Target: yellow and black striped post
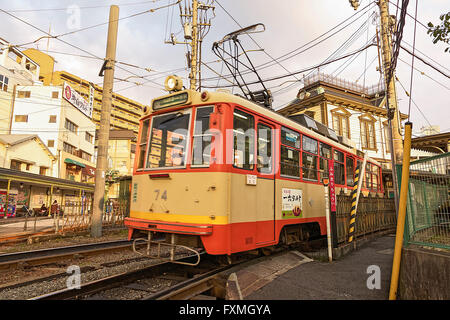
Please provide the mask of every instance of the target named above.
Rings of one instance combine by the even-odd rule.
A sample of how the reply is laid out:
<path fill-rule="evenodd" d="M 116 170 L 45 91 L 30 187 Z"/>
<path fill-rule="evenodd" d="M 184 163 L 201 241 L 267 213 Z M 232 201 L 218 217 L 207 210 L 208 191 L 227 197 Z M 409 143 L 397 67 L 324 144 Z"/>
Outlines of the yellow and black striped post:
<path fill-rule="evenodd" d="M 355 231 L 356 219 L 356 212 L 357 198 L 357 194 L 359 178 L 360 167 L 359 164 L 356 168 L 355 172 L 354 185 L 351 193 L 352 203 L 350 218 L 349 231 L 349 237 L 348 241 L 350 244 L 353 240 Z"/>

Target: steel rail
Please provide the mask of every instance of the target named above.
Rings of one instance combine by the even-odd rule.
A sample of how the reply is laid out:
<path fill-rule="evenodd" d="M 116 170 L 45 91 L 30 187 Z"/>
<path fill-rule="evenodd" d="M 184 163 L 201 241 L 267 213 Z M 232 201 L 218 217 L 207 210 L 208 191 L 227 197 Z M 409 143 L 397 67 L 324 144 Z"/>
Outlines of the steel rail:
<path fill-rule="evenodd" d="M 21 264 L 32 265 L 37 265 L 57 261 L 75 255 L 82 255 L 80 256 L 97 254 L 101 252 L 107 252 L 125 249 L 132 246 L 132 242 L 127 240 L 119 240 L 115 241 L 110 241 L 98 243 L 76 245 L 45 249 L 14 253 L 4 254 L 0 255 L 0 270 L 10 268 Z"/>
<path fill-rule="evenodd" d="M 201 294 L 216 287 L 220 287 L 224 288 L 225 284 L 221 283 L 220 278 L 221 273 L 230 269 L 231 268 L 236 266 L 236 264 L 232 264 L 227 266 L 218 268 L 196 277 L 186 280 L 168 288 L 143 299 L 141 300 L 188 300 L 200 295 Z M 219 298 L 225 298 L 225 290 L 216 290 L 221 292 Z"/>
<path fill-rule="evenodd" d="M 170 262 L 162 262 L 138 270 L 122 273 L 86 283 L 82 284 L 79 289 L 71 289 L 67 288 L 56 291 L 28 299 L 29 300 L 62 300 L 77 299 L 81 297 L 91 295 L 103 291 L 121 286 L 144 278 L 156 276 L 180 267 L 181 266 Z M 178 259 L 181 261 L 188 261 L 192 259 L 196 259 L 196 256 L 189 256 Z"/>

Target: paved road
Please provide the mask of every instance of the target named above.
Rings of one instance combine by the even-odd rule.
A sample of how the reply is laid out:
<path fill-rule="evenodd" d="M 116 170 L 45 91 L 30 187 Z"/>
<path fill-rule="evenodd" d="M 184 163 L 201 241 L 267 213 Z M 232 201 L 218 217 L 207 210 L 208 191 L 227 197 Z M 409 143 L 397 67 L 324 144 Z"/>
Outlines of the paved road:
<path fill-rule="evenodd" d="M 290 270 L 262 288 L 254 292 L 245 298 L 251 300 L 363 300 L 383 300 L 388 299 L 395 237 L 391 235 L 387 235 L 365 244 L 359 249 L 340 259 L 331 263 L 315 261 L 303 264 Z M 371 271 L 367 274 L 367 268 L 372 265 L 379 266 L 380 273 L 380 289 L 367 289 L 368 278 L 375 279 L 375 272 Z M 370 284 L 376 284 L 374 279 Z"/>

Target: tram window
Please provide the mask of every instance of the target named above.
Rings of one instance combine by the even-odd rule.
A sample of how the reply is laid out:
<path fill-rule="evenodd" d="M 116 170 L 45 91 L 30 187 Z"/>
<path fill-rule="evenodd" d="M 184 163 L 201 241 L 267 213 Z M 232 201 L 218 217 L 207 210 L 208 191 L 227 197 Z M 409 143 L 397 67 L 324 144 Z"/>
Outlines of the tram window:
<path fill-rule="evenodd" d="M 144 166 L 145 159 L 145 155 L 147 144 L 148 134 L 149 124 L 149 120 L 145 120 L 143 123 L 141 131 L 141 135 L 139 143 L 140 153 L 139 151 L 138 169 L 143 168 Z"/>
<path fill-rule="evenodd" d="M 320 143 L 320 156 L 329 159 L 331 159 L 331 146 L 327 145 L 323 143 Z"/>
<path fill-rule="evenodd" d="M 334 162 L 335 180 L 335 184 L 344 185 L 345 185 L 345 174 L 344 157 L 344 153 L 340 152 L 341 151 L 334 150 Z"/>
<path fill-rule="evenodd" d="M 347 156 L 346 159 L 346 168 L 347 182 L 347 186 L 348 186 L 352 187 L 354 183 L 354 159 L 351 157 Z"/>
<path fill-rule="evenodd" d="M 318 150 L 318 145 L 317 141 L 306 136 L 303 136 L 303 151 L 306 151 L 310 153 L 317 154 Z"/>
<path fill-rule="evenodd" d="M 299 158 L 299 151 L 285 146 L 281 145 L 281 152 L 280 171 L 281 175 L 295 177 L 300 177 Z"/>
<path fill-rule="evenodd" d="M 258 172 L 269 174 L 272 172 L 272 129 L 264 124 L 258 124 L 257 128 L 258 128 L 257 153 L 257 168 Z"/>
<path fill-rule="evenodd" d="M 318 179 L 317 164 L 317 156 L 304 152 L 302 154 L 302 163 L 303 173 L 302 175 L 304 179 L 313 180 L 317 181 Z"/>
<path fill-rule="evenodd" d="M 154 168 L 185 166 L 185 151 L 188 138 L 190 114 L 186 113 L 179 112 L 173 113 L 153 117 L 149 151 L 147 163 L 147 167 Z"/>
<path fill-rule="evenodd" d="M 329 160 L 327 159 L 331 159 L 332 151 L 331 146 L 327 145 L 323 143 L 320 143 L 320 153 L 319 164 L 319 168 L 321 179 L 321 181 L 329 177 Z"/>
<path fill-rule="evenodd" d="M 300 134 L 296 132 L 286 128 L 282 127 L 281 132 L 281 143 L 285 145 L 299 149 L 300 147 Z"/>
<path fill-rule="evenodd" d="M 213 105 L 208 107 L 197 108 L 195 121 L 194 128 L 193 143 L 192 158 L 192 165 L 209 165 L 210 161 L 211 143 L 211 135 L 209 132 L 209 123 L 210 115 L 214 109 Z"/>
<path fill-rule="evenodd" d="M 250 115 L 239 110 L 234 110 L 233 124 L 234 124 L 233 128 L 234 154 L 234 166 L 243 169 L 252 170 L 254 162 L 254 117 Z"/>

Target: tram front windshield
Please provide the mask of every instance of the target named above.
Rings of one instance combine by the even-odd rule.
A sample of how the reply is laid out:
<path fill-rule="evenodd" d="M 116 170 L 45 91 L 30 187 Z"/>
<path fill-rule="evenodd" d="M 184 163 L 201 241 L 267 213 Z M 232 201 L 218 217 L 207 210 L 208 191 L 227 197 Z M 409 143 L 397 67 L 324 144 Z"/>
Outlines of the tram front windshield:
<path fill-rule="evenodd" d="M 152 120 L 151 134 L 146 168 L 181 167 L 185 165 L 186 159 L 186 149 L 188 138 L 190 113 L 185 113 L 179 112 L 156 116 Z"/>

